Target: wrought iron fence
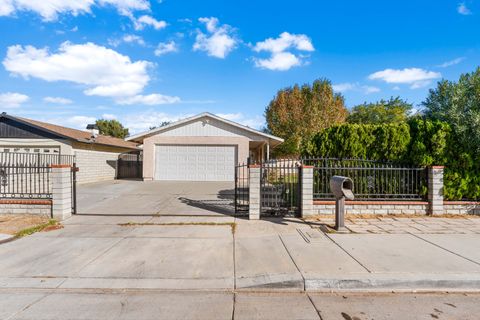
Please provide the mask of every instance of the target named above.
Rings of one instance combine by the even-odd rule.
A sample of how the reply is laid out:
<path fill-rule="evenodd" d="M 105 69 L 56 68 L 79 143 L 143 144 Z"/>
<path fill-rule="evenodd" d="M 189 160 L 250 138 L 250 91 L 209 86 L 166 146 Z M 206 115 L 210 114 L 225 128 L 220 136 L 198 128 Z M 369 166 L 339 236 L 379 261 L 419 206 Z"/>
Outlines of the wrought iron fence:
<path fill-rule="evenodd" d="M 335 175 L 341 175 L 349 177 L 354 181 L 354 193 L 357 200 L 421 200 L 425 198 L 427 193 L 427 181 L 426 168 L 422 167 L 417 167 L 385 162 L 357 159 L 315 158 L 303 158 L 302 163 L 306 165 L 310 165 L 314 166 L 314 177 L 313 194 L 315 200 L 326 200 L 334 198 L 330 190 L 329 183 L 331 177 Z"/>
<path fill-rule="evenodd" d="M 11 165 L 0 165 L 0 196 L 3 198 L 22 199 L 26 198 L 31 199 L 49 199 L 52 197 L 50 176 L 51 170 L 51 166 L 41 166 L 37 165 L 33 166 Z"/>
<path fill-rule="evenodd" d="M 282 215 L 291 214 L 295 215 L 299 212 L 300 194 L 300 161 L 297 159 L 274 159 L 260 164 L 261 172 L 260 184 L 261 210 L 262 214 Z"/>
<path fill-rule="evenodd" d="M 244 163 L 241 163 L 236 166 L 235 171 L 235 213 L 244 213 L 248 212 L 249 208 L 249 171 L 248 164 Z"/>
<path fill-rule="evenodd" d="M 52 164 L 64 164 L 73 165 L 75 161 L 75 155 L 46 154 L 38 153 L 27 153 L 5 152 L 0 152 L 0 166 L 40 166 L 48 166 Z"/>

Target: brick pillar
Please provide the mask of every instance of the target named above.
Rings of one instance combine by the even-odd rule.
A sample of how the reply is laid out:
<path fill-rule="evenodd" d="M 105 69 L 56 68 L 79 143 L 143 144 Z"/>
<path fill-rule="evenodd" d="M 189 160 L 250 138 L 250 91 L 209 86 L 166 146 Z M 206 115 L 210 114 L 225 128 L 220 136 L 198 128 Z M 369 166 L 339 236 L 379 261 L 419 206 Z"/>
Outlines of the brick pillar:
<path fill-rule="evenodd" d="M 72 213 L 72 197 L 71 172 L 71 165 L 52 165 L 51 177 L 53 186 L 52 187 L 52 214 L 54 219 L 61 221 L 71 217 Z"/>
<path fill-rule="evenodd" d="M 301 177 L 300 208 L 301 217 L 305 217 L 310 216 L 314 214 L 313 205 L 313 166 L 308 166 L 304 165 L 300 168 L 301 172 Z"/>
<path fill-rule="evenodd" d="M 256 220 L 260 219 L 261 202 L 260 189 L 260 183 L 261 169 L 260 165 L 250 165 L 249 168 L 249 220 Z"/>
<path fill-rule="evenodd" d="M 443 201 L 443 178 L 444 166 L 433 166 L 428 168 L 428 197 L 429 207 L 428 214 L 432 215 L 444 214 Z"/>

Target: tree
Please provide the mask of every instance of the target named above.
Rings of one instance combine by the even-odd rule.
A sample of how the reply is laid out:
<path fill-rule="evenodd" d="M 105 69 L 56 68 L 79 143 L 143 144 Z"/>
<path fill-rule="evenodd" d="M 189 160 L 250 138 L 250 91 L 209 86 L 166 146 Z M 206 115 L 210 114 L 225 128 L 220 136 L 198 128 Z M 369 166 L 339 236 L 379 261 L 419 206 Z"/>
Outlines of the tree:
<path fill-rule="evenodd" d="M 154 129 L 166 126 L 172 123 L 171 121 L 162 121 L 160 125 L 158 126 L 152 126 L 148 129 L 150 130 L 154 130 Z"/>
<path fill-rule="evenodd" d="M 480 66 L 476 71 L 461 75 L 458 82 L 443 80 L 438 83 L 436 89 L 431 89 L 427 98 L 422 104 L 425 108 L 425 115 L 429 118 L 447 122 L 450 126 L 455 137 L 458 143 L 456 147 L 457 153 L 464 152 L 470 155 L 474 161 L 478 162 L 480 155 Z"/>
<path fill-rule="evenodd" d="M 123 139 L 129 135 L 129 132 L 128 128 L 124 128 L 122 124 L 117 120 L 110 120 L 100 119 L 96 121 L 96 125 L 98 126 L 100 133 L 101 134 L 119 138 Z"/>
<path fill-rule="evenodd" d="M 347 111 L 344 104 L 344 99 L 342 95 L 334 92 L 331 85 L 331 82 L 325 79 L 313 81 L 313 85 L 305 84 L 302 86 L 297 85 L 280 90 L 264 111 L 267 123 L 267 132 L 285 139 L 285 142 L 274 150 L 276 155 L 299 155 L 302 144 L 306 141 L 309 141 L 312 136 L 328 127 L 345 122 Z"/>
<path fill-rule="evenodd" d="M 392 97 L 388 100 L 383 100 L 373 103 L 364 103 L 353 107 L 346 121 L 350 123 L 377 124 L 386 124 L 403 123 L 407 120 L 412 109 L 412 105 L 403 100 L 399 97 L 394 98 Z"/>

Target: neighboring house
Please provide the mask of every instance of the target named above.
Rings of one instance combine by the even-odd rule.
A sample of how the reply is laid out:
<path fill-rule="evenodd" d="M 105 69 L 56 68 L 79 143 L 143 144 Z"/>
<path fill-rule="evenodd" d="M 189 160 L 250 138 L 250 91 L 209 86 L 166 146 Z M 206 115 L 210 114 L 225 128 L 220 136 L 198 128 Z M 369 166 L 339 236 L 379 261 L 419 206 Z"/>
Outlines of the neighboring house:
<path fill-rule="evenodd" d="M 209 113 L 203 113 L 196 116 L 189 118 L 133 136 L 126 139 L 143 145 L 143 180 L 150 180 L 213 181 L 234 181 L 236 163 L 246 163 L 249 158 L 256 161 L 268 159 L 270 150 L 283 142 L 283 139 L 265 133 L 222 118 Z"/>
<path fill-rule="evenodd" d="M 0 116 L 0 152 L 25 153 L 40 153 L 51 154 L 72 155 L 76 155 L 76 164 L 79 169 L 77 176 L 77 182 L 84 183 L 115 179 L 116 163 L 119 154 L 136 150 L 138 150 L 136 143 L 125 141 L 122 139 L 100 135 L 93 137 L 91 132 L 78 130 L 33 120 L 9 115 L 3 112 Z"/>

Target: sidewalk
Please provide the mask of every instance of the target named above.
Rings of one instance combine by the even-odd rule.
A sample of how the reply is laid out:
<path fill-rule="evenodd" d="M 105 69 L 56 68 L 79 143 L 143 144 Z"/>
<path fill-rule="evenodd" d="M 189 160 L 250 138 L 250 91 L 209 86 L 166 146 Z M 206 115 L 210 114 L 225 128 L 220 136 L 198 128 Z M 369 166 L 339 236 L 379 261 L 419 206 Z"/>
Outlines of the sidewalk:
<path fill-rule="evenodd" d="M 438 220 L 440 218 L 422 218 L 424 229 L 415 233 L 408 233 L 404 224 L 413 222 L 374 220 L 357 222 L 375 225 L 383 230 L 377 234 L 369 231 L 347 234 L 323 233 L 320 228 L 322 221 L 306 222 L 292 218 L 275 218 L 256 221 L 230 217 L 204 217 L 140 216 L 134 217 L 76 216 L 65 222 L 64 229 L 40 233 L 0 245 L 0 289 L 46 289 L 69 290 L 98 289 L 172 290 L 202 290 L 235 292 L 252 291 L 298 292 L 333 291 L 480 291 L 480 234 L 474 233 L 480 222 L 478 218 Z M 469 234 L 452 234 L 443 224 L 455 224 L 458 230 L 471 229 Z"/>

